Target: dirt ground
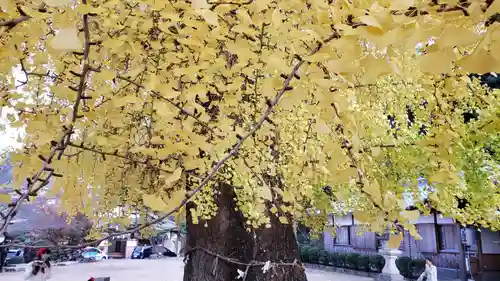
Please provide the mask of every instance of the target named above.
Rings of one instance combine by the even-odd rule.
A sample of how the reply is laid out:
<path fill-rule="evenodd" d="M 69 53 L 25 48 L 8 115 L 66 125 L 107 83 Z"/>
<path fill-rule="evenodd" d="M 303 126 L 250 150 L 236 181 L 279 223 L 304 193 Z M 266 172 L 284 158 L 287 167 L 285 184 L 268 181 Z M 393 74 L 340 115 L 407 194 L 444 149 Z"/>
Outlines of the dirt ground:
<path fill-rule="evenodd" d="M 183 271 L 183 266 L 182 259 L 178 258 L 169 258 L 158 260 L 110 260 L 93 263 L 78 264 L 53 268 L 53 277 L 50 281 L 86 281 L 91 277 L 111 277 L 111 281 L 138 281 L 142 280 L 153 281 L 182 281 Z M 311 269 L 307 269 L 307 274 L 309 281 L 373 281 L 372 278 L 354 276 Z M 24 273 L 0 273 L 0 281 L 18 281 L 23 280 Z M 238 275 L 235 271 L 235 277 Z"/>

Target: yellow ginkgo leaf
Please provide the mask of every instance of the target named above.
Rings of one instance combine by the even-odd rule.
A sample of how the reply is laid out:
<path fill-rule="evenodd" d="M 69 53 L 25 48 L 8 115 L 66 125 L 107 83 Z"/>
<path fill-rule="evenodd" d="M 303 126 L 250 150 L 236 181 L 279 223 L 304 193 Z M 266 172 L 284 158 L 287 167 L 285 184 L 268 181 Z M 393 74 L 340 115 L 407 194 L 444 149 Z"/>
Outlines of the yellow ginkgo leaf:
<path fill-rule="evenodd" d="M 403 239 L 403 234 L 400 232 L 396 234 L 390 234 L 390 237 L 387 246 L 390 249 L 398 249 L 400 246 Z"/>
<path fill-rule="evenodd" d="M 360 16 L 359 19 L 361 22 L 369 26 L 376 27 L 380 29 L 382 29 L 382 27 L 378 21 L 374 16 L 368 15 L 363 15 L 365 16 Z"/>
<path fill-rule="evenodd" d="M 52 40 L 51 44 L 52 48 L 57 49 L 55 50 L 67 51 L 80 50 L 82 49 L 82 45 L 80 39 L 78 38 L 78 34 L 76 28 L 64 28 L 58 30 L 55 37 Z"/>
<path fill-rule="evenodd" d="M 156 137 L 151 138 L 151 143 L 154 144 L 163 144 L 166 142 L 159 136 L 154 136 Z"/>
<path fill-rule="evenodd" d="M 421 240 L 423 239 L 419 233 L 418 233 L 417 229 L 414 226 L 409 229 L 409 231 L 410 235 L 416 240 Z"/>
<path fill-rule="evenodd" d="M 320 62 L 331 59 L 332 58 L 331 54 L 327 53 L 316 53 L 316 54 L 306 57 L 305 60 L 311 62 Z"/>
<path fill-rule="evenodd" d="M 264 199 L 268 200 L 272 200 L 272 195 L 270 187 L 266 184 L 264 184 L 264 185 L 260 187 L 259 192 L 259 196 Z"/>
<path fill-rule="evenodd" d="M 169 177 L 165 179 L 165 185 L 168 186 L 172 185 L 174 183 L 179 180 L 182 174 L 182 168 L 177 168 Z"/>
<path fill-rule="evenodd" d="M 288 224 L 288 219 L 286 217 L 282 216 L 281 217 L 280 215 L 279 220 L 282 224 Z"/>
<path fill-rule="evenodd" d="M 96 78 L 97 77 L 105 81 L 107 81 L 111 80 L 116 76 L 114 72 L 106 69 L 102 69 L 99 73 L 96 74 Z"/>
<path fill-rule="evenodd" d="M 355 211 L 353 215 L 354 215 L 355 220 L 362 223 L 370 223 L 371 218 L 364 212 L 356 211 Z"/>
<path fill-rule="evenodd" d="M 11 1 L 9 0 L 0 0 L 0 14 L 2 9 L 4 10 L 7 10 Z"/>
<path fill-rule="evenodd" d="M 12 201 L 11 197 L 9 196 L 11 195 L 5 194 L 0 194 L 0 203 L 11 203 Z"/>
<path fill-rule="evenodd" d="M 164 201 L 166 206 L 166 210 L 171 210 L 176 207 L 180 205 L 181 201 L 185 198 L 185 190 L 183 189 L 179 189 L 174 191 L 173 191 L 169 194 L 168 198 L 164 198 L 163 202 Z"/>
<path fill-rule="evenodd" d="M 435 74 L 449 73 L 452 68 L 452 63 L 455 57 L 454 53 L 448 49 L 446 50 L 433 52 L 425 55 L 421 57 L 417 60 L 421 70 L 424 72 Z"/>
<path fill-rule="evenodd" d="M 372 157 L 377 157 L 379 154 L 380 156 L 381 148 L 377 146 L 371 148 Z"/>
<path fill-rule="evenodd" d="M 402 215 L 410 221 L 417 221 L 419 219 L 420 215 L 420 214 L 419 210 L 413 210 L 409 211 L 403 211 L 403 213 Z"/>
<path fill-rule="evenodd" d="M 192 8 L 196 10 L 199 9 L 206 9 L 210 8 L 210 6 L 207 1 L 208 0 L 192 0 L 191 2 Z"/>
<path fill-rule="evenodd" d="M 414 6 L 414 0 L 391 0 L 390 10 L 406 10 L 410 7 Z"/>
<path fill-rule="evenodd" d="M 48 5 L 50 7 L 61 7 L 70 4 L 74 3 L 73 2 L 72 0 L 44 0 L 44 3 Z"/>
<path fill-rule="evenodd" d="M 218 14 L 216 12 L 206 9 L 201 9 L 203 10 L 198 10 L 197 13 L 201 15 L 205 20 L 208 23 L 215 26 L 219 26 L 218 18 Z"/>
<path fill-rule="evenodd" d="M 376 202 L 380 202 L 381 198 L 381 194 L 380 187 L 377 181 L 375 180 L 367 184 L 365 184 L 363 189 L 366 193 L 370 195 L 372 199 Z"/>
<path fill-rule="evenodd" d="M 143 203 L 149 208 L 155 211 L 165 211 L 167 210 L 167 206 L 166 204 L 159 196 L 155 195 L 144 194 L 143 197 Z"/>
<path fill-rule="evenodd" d="M 153 105 L 153 109 L 156 110 L 156 114 L 166 117 L 170 116 L 172 113 L 173 112 L 169 109 L 169 105 L 165 102 L 161 101 L 156 101 Z"/>
<path fill-rule="evenodd" d="M 467 46 L 476 43 L 480 37 L 471 30 L 466 28 L 453 26 L 449 26 L 444 29 L 442 36 L 437 40 L 439 47 L 443 48 L 459 46 Z M 461 36 L 457 36 L 458 33 Z"/>
<path fill-rule="evenodd" d="M 500 63 L 488 52 L 484 51 L 480 51 L 469 56 L 467 56 L 459 60 L 457 63 L 463 71 L 471 73 L 482 73 L 495 72 L 499 72 L 500 68 Z"/>
<path fill-rule="evenodd" d="M 337 60 L 333 60 L 326 62 L 326 66 L 328 70 L 334 73 L 347 73 L 360 71 L 356 67 L 352 60 L 346 59 L 339 59 Z"/>

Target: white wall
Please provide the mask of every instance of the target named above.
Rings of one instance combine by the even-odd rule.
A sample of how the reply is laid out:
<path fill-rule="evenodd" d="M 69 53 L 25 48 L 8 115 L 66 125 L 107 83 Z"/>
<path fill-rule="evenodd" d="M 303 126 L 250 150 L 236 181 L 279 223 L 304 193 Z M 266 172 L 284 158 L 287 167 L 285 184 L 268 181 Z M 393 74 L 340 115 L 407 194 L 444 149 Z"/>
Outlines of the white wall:
<path fill-rule="evenodd" d="M 481 229 L 482 250 L 484 254 L 500 254 L 500 232 L 494 232 L 490 230 L 486 229 Z"/>
<path fill-rule="evenodd" d="M 352 215 L 350 214 L 343 216 L 336 216 L 334 219 L 334 224 L 337 226 L 343 226 L 352 225 L 353 223 L 352 219 Z"/>

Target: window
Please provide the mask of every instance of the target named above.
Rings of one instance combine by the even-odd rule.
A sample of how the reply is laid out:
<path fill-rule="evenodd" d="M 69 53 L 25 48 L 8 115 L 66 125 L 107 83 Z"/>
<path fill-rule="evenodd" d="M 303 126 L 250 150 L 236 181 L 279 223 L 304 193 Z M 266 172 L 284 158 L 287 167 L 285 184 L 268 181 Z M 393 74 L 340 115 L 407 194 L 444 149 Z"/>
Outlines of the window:
<path fill-rule="evenodd" d="M 341 227 L 338 227 L 336 230 L 336 235 L 334 238 L 334 244 L 337 245 L 342 245 L 346 246 L 351 245 L 351 240 L 350 233 L 351 227 L 349 226 L 345 226 Z"/>
<path fill-rule="evenodd" d="M 440 252 L 458 252 L 458 248 L 460 241 L 460 237 L 456 225 L 437 225 L 437 242 L 438 248 Z"/>

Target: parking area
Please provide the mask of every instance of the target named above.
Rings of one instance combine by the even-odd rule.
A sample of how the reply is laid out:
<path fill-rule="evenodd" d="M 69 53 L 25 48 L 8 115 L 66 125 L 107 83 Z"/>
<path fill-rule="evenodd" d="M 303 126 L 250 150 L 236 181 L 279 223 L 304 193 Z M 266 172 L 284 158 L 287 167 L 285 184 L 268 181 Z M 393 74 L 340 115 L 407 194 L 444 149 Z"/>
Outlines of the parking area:
<path fill-rule="evenodd" d="M 93 263 L 76 264 L 67 266 L 54 267 L 52 281 L 87 281 L 89 277 L 111 277 L 111 281 L 135 281 L 139 280 L 158 281 L 182 281 L 184 265 L 181 258 L 165 258 L 167 259 L 147 260 L 109 260 Z M 374 281 L 370 278 L 354 276 L 311 269 L 307 269 L 308 281 Z M 0 280 L 5 281 L 16 281 L 23 280 L 23 273 L 0 273 Z"/>

